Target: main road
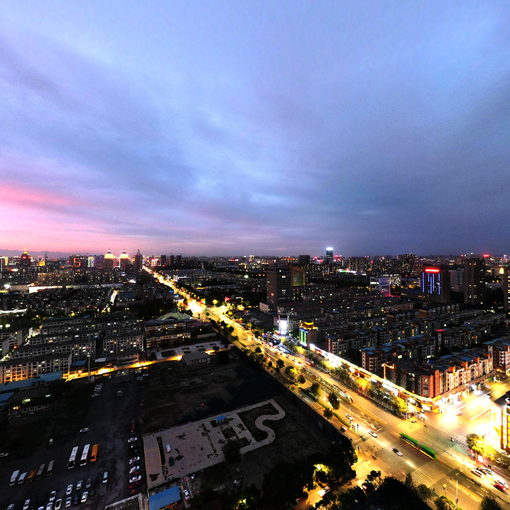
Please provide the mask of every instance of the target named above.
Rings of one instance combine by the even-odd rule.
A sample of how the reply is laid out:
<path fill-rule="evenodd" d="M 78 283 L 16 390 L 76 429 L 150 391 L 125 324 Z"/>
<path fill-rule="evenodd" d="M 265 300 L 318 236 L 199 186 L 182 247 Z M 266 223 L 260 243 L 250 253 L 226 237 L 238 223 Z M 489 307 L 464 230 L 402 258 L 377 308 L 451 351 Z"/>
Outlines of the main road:
<path fill-rule="evenodd" d="M 416 484 L 423 484 L 435 490 L 438 495 L 445 495 L 466 510 L 477 510 L 484 496 L 493 496 L 504 506 L 510 505 L 510 497 L 493 487 L 494 479 L 487 475 L 479 477 L 472 473 L 474 464 L 467 454 L 467 449 L 463 442 L 451 437 L 450 430 L 440 419 L 414 420 L 403 420 L 354 391 L 327 373 L 315 367 L 307 365 L 303 357 L 280 349 L 257 339 L 250 330 L 242 326 L 227 315 L 228 306 L 208 306 L 197 300 L 173 281 L 148 268 L 144 268 L 161 283 L 169 286 L 172 290 L 186 299 L 188 308 L 194 315 L 204 318 L 208 316 L 218 322 L 222 321 L 234 328 L 232 333 L 233 343 L 239 347 L 253 351 L 258 347 L 275 364 L 279 360 L 302 374 L 307 382 L 320 384 L 325 393 L 331 391 L 347 394 L 350 400 L 343 400 L 339 412 L 341 421 L 335 416 L 331 421 L 336 427 L 343 430 L 351 439 L 361 460 L 356 467 L 358 480 L 363 480 L 370 469 L 376 469 L 387 475 L 402 479 L 410 472 Z M 406 433 L 437 452 L 437 461 L 429 458 L 400 440 L 400 433 Z M 288 387 L 321 415 L 326 403 L 326 395 L 320 397 L 319 402 L 309 399 L 294 384 Z M 350 428 L 346 430 L 345 424 L 350 424 Z M 502 479 L 501 475 L 496 475 L 497 479 Z"/>

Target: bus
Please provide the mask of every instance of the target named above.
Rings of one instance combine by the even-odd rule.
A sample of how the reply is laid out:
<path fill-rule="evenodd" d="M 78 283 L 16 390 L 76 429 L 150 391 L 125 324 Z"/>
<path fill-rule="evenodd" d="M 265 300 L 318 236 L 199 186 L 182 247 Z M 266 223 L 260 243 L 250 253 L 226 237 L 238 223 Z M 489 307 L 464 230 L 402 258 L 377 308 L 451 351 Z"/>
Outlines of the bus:
<path fill-rule="evenodd" d="M 83 449 L 80 461 L 80 466 L 84 466 L 87 464 L 89 453 L 90 448 L 90 444 L 86 444 Z"/>
<path fill-rule="evenodd" d="M 45 464 L 41 464 L 38 469 L 36 476 L 36 478 L 37 480 L 41 478 L 45 468 Z"/>
<path fill-rule="evenodd" d="M 46 475 L 48 476 L 52 474 L 53 472 L 54 460 L 50 460 L 50 462 L 48 464 Z"/>
<path fill-rule="evenodd" d="M 75 467 L 76 463 L 76 459 L 78 452 L 78 446 L 74 446 L 71 452 L 71 454 L 68 463 L 68 469 L 71 469 Z"/>
<path fill-rule="evenodd" d="M 435 451 L 429 447 L 422 444 L 418 441 L 404 433 L 400 433 L 400 438 L 409 445 L 419 451 L 423 454 L 434 460 L 437 460 L 437 455 Z"/>
<path fill-rule="evenodd" d="M 12 474 L 10 480 L 10 486 L 12 486 L 16 484 L 18 477 L 20 473 L 20 470 L 14 470 Z"/>
<path fill-rule="evenodd" d="M 99 445 L 97 444 L 92 445 L 90 460 L 91 463 L 96 462 L 98 453 Z"/>

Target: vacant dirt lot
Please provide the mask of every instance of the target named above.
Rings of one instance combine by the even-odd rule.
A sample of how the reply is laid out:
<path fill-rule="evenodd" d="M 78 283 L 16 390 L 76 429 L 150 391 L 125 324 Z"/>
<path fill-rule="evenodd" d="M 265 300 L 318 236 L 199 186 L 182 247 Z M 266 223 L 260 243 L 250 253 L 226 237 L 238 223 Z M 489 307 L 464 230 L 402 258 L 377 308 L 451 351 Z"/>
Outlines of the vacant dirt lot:
<path fill-rule="evenodd" d="M 228 464 L 222 463 L 204 470 L 195 484 L 214 488 L 224 486 L 230 487 L 254 484 L 260 487 L 265 473 L 280 461 L 298 459 L 317 452 L 327 452 L 331 442 L 325 438 L 314 419 L 304 415 L 282 387 L 272 377 L 233 354 L 227 365 L 215 365 L 190 371 L 170 362 L 151 367 L 152 377 L 147 378 L 143 393 L 144 432 L 148 433 L 217 415 L 273 398 L 285 409 L 286 415 L 282 420 L 267 423 L 277 434 L 274 442 L 257 450 L 244 454 L 240 463 Z M 241 414 L 243 421 L 258 441 L 264 436 L 253 425 L 257 416 L 264 414 L 268 409 L 261 408 Z"/>

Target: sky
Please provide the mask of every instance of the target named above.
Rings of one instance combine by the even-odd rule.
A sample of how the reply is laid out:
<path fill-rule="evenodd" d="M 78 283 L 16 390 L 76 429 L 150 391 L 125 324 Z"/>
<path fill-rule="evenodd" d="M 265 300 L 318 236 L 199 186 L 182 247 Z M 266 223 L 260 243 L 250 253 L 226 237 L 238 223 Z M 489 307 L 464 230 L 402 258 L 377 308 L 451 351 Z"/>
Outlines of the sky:
<path fill-rule="evenodd" d="M 0 15 L 0 248 L 92 253 L 121 252 L 204 254 L 322 254 L 327 245 L 344 255 L 415 253 L 510 252 L 510 1 L 498 1 L 282 0 L 224 1 L 220 0 L 43 2 L 6 0 Z"/>

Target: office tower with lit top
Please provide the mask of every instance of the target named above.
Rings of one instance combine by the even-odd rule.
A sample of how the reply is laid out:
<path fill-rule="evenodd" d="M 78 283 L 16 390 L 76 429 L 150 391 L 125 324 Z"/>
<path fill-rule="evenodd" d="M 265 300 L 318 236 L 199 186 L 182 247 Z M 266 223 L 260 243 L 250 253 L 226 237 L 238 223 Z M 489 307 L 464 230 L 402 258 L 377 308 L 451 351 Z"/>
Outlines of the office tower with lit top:
<path fill-rule="evenodd" d="M 431 302 L 446 304 L 450 302 L 450 277 L 449 268 L 442 266 L 427 266 L 423 268 L 421 275 L 421 290 Z"/>
<path fill-rule="evenodd" d="M 334 259 L 334 249 L 331 247 L 327 247 L 326 249 L 325 258 L 325 262 L 328 263 L 332 263 Z"/>

